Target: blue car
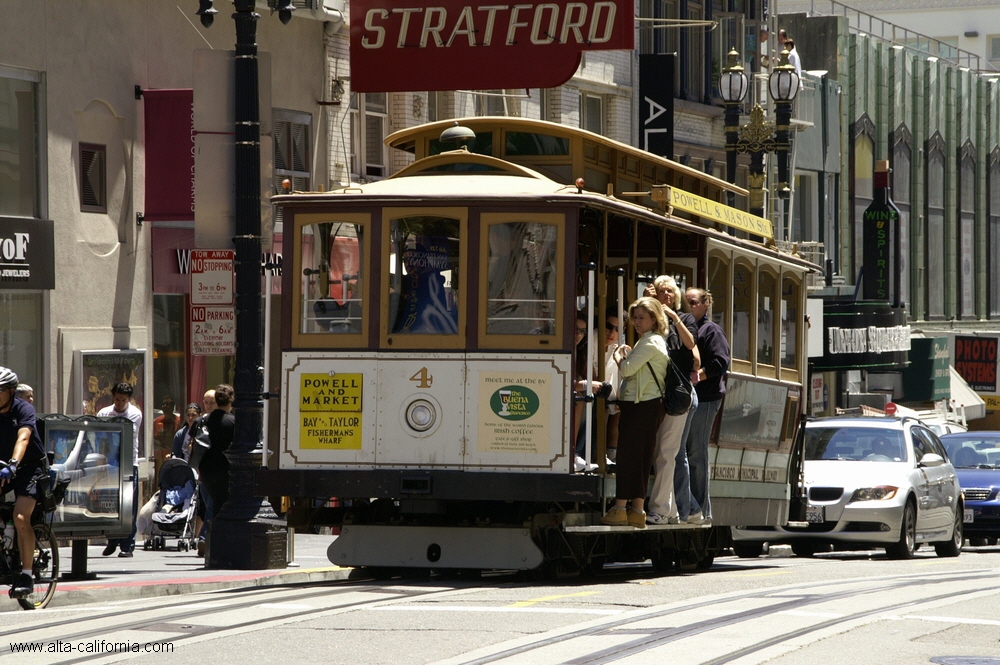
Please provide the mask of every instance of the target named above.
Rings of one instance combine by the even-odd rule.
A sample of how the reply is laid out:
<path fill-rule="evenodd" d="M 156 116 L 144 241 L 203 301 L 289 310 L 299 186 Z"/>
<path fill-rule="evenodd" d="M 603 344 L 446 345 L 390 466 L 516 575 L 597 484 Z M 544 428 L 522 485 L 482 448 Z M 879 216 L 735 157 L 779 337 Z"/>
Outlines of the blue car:
<path fill-rule="evenodd" d="M 964 533 L 972 546 L 996 545 L 1000 536 L 1000 431 L 978 431 L 948 434 L 940 437 L 955 468 L 965 497 L 964 512 Z"/>

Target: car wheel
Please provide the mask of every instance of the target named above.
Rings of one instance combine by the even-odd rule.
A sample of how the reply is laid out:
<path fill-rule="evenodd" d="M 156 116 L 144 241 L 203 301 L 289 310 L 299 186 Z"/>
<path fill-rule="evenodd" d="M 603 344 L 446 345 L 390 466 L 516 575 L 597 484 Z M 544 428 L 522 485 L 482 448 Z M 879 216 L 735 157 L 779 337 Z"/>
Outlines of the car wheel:
<path fill-rule="evenodd" d="M 898 560 L 909 559 L 913 557 L 915 549 L 915 539 L 916 509 L 912 501 L 907 501 L 901 522 L 900 531 L 901 531 L 899 541 L 886 547 L 886 553 L 889 558 Z"/>
<path fill-rule="evenodd" d="M 934 545 L 937 556 L 942 557 L 956 557 L 960 555 L 963 541 L 963 510 L 960 504 L 956 510 L 952 537 L 949 541 L 938 543 Z"/>
<path fill-rule="evenodd" d="M 977 547 L 982 547 L 987 546 L 988 539 L 983 537 L 970 537 L 969 542 L 970 546 Z"/>
<path fill-rule="evenodd" d="M 742 558 L 758 558 L 763 552 L 763 542 L 743 541 L 733 542 L 733 550 L 737 557 Z"/>

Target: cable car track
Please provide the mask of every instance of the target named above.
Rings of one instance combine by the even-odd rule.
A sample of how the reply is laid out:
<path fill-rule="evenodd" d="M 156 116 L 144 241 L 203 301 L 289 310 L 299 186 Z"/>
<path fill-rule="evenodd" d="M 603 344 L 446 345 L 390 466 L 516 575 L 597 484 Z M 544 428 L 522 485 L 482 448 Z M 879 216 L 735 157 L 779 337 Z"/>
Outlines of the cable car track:
<path fill-rule="evenodd" d="M 903 575 L 877 578 L 868 582 L 883 581 L 879 586 L 868 586 L 855 590 L 846 590 L 834 594 L 810 595 L 763 607 L 734 613 L 663 630 L 643 630 L 645 637 L 565 661 L 574 665 L 594 665 L 614 662 L 677 641 L 701 635 L 723 628 L 781 613 L 797 610 L 824 603 L 889 591 L 907 586 L 951 583 L 967 580 L 990 579 L 995 576 L 995 570 L 969 571 L 931 578 L 919 575 Z M 816 588 L 815 582 L 760 590 L 726 597 L 722 599 L 689 603 L 664 609 L 630 612 L 626 616 L 598 621 L 598 625 L 553 636 L 477 658 L 465 660 L 453 659 L 447 662 L 464 665 L 482 665 L 499 662 L 584 637 L 615 634 L 616 630 L 638 622 L 717 606 L 721 603 L 730 603 L 792 593 L 800 589 Z M 947 593 L 830 619 L 758 642 L 706 661 L 704 665 L 719 665 L 835 625 L 924 603 L 1000 588 L 998 582 L 990 586 L 981 586 L 961 592 L 951 590 Z M 825 587 L 859 584 L 856 578 L 821 584 Z"/>
<path fill-rule="evenodd" d="M 679 641 L 783 613 L 808 610 L 828 603 L 881 593 L 888 595 L 903 588 L 995 579 L 995 570 L 973 570 L 941 575 L 894 575 L 862 580 L 848 579 L 819 583 L 823 588 L 852 587 L 829 593 L 794 594 L 818 587 L 814 581 L 695 600 L 667 607 L 630 610 L 610 618 L 593 620 L 588 627 L 539 638 L 514 647 L 502 648 L 491 654 L 465 659 L 459 656 L 447 662 L 465 665 L 495 663 L 587 637 L 625 634 L 631 624 L 707 609 L 717 611 L 723 605 L 778 597 L 780 601 L 763 607 L 738 610 L 719 616 L 662 629 L 642 627 L 642 637 L 568 659 L 564 662 L 580 665 L 611 663 Z M 443 589 L 433 581 L 434 589 L 420 590 L 428 581 L 402 581 L 371 587 L 354 580 L 305 590 L 286 595 L 287 587 L 242 590 L 253 597 L 233 603 L 218 604 L 226 595 L 218 593 L 200 595 L 194 603 L 178 604 L 176 596 L 137 611 L 145 617 L 114 625 L 112 631 L 165 630 L 164 624 L 177 623 L 178 634 L 157 641 L 170 642 L 177 646 L 269 624 L 283 624 L 389 605 L 414 604 L 413 610 L 419 612 L 421 603 L 476 591 L 484 585 L 450 583 Z M 764 639 L 704 661 L 713 665 L 720 665 L 837 625 L 940 600 L 1000 589 L 1000 581 L 963 590 L 950 589 L 945 593 L 900 602 L 826 619 Z M 390 598 L 364 599 L 333 606 L 315 607 L 218 626 L 196 624 L 198 617 L 253 608 L 271 602 L 292 606 L 303 601 L 355 592 L 396 594 Z M 113 611 L 19 628 L 26 634 L 58 632 L 63 643 L 108 638 L 108 625 L 66 633 L 67 629 L 121 616 L 121 607 Z M 57 661 L 61 663 L 86 663 L 114 656 L 119 659 L 132 655 L 100 653 Z M 537 585 L 502 582 L 508 588 L 533 588 Z M 181 622 L 198 626 L 195 632 L 184 634 Z M 8 645 L 1 646 L 0 655 L 12 652 Z M 20 638 L 21 642 L 42 641 Z"/>

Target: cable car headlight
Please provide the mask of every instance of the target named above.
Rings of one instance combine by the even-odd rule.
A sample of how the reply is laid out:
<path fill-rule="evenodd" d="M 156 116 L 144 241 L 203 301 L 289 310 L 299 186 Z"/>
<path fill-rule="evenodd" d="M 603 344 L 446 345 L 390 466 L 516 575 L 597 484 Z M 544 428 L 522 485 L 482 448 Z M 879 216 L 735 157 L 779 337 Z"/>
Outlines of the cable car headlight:
<path fill-rule="evenodd" d="M 433 427 L 437 419 L 437 413 L 434 405 L 425 400 L 421 399 L 413 402 L 407 407 L 406 414 L 406 421 L 407 425 L 416 431 L 423 432 L 428 430 Z"/>

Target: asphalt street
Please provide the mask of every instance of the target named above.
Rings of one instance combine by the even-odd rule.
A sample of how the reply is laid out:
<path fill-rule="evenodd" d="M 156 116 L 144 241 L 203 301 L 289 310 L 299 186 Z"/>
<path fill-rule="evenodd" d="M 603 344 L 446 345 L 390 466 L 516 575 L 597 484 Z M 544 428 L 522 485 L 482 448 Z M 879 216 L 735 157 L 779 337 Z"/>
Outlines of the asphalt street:
<path fill-rule="evenodd" d="M 93 575 L 93 579 L 62 579 L 57 586 L 56 593 L 48 607 L 56 607 L 88 603 L 172 595 L 241 587 L 260 587 L 347 579 L 350 570 L 333 566 L 325 553 L 334 537 L 327 535 L 297 534 L 292 538 L 291 561 L 286 569 L 256 571 L 205 569 L 205 560 L 193 551 L 178 551 L 173 547 L 174 541 L 168 541 L 169 550 L 143 550 L 140 543 L 132 558 L 119 557 L 116 553 L 107 557 L 102 556 L 104 540 L 96 541 L 87 547 L 87 572 Z M 61 575 L 73 578 L 71 549 L 68 543 L 59 549 L 59 566 Z M 14 601 L 0 595 L 0 611 L 22 611 Z"/>

